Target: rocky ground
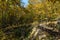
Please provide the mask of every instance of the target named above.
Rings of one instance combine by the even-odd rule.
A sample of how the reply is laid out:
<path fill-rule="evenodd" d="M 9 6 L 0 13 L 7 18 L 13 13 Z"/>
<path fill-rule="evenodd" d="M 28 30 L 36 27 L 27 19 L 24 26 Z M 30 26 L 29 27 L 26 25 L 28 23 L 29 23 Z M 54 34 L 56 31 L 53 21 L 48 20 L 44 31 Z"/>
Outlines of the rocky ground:
<path fill-rule="evenodd" d="M 36 25 L 35 23 L 35 26 L 32 31 L 31 35 L 29 37 L 30 40 L 37 40 L 35 39 L 40 40 L 60 40 L 60 32 L 58 28 L 57 27 L 59 26 L 57 21 L 53 21 L 55 22 L 48 22 L 40 23 L 38 26 L 38 22 Z"/>

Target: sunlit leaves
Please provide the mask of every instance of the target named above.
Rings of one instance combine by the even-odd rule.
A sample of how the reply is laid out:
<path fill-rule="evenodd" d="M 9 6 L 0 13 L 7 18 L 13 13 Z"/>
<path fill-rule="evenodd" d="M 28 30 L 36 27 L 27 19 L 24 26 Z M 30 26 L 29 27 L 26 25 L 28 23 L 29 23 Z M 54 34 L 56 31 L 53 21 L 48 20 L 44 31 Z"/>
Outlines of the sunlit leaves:
<path fill-rule="evenodd" d="M 43 1 L 41 0 L 41 1 L 40 0 L 29 0 L 29 3 L 28 6 L 25 8 L 21 6 L 21 0 L 4 0 L 2 1 L 2 0 L 0 0 L 0 25 L 1 27 L 0 28 L 4 30 L 7 30 L 8 31 L 9 29 L 4 29 L 8 27 L 8 28 L 11 28 L 13 25 L 16 26 L 15 28 L 12 28 L 14 30 L 13 33 L 15 32 L 15 33 L 17 33 L 17 35 L 20 38 L 20 35 L 19 34 L 20 34 L 20 31 L 23 30 L 24 32 L 26 32 L 26 36 L 30 32 L 31 29 L 29 27 L 31 27 L 31 25 L 26 25 L 26 24 L 29 24 L 35 22 L 35 21 L 42 21 L 43 22 L 43 21 L 52 21 L 52 20 L 55 20 L 58 17 L 60 16 L 60 4 L 59 1 L 57 1 L 53 3 L 52 0 L 49 1 L 47 0 L 47 1 Z M 16 27 L 19 27 L 19 28 L 22 27 L 23 28 L 18 30 L 18 28 L 17 28 L 17 30 L 15 30 L 16 29 Z M 5 34 L 3 31 L 0 32 L 1 36 L 2 34 Z M 13 35 L 13 34 L 9 34 L 9 35 Z M 16 34 L 14 34 L 15 36 Z M 13 37 L 12 39 L 14 39 Z M 22 31 L 21 34 L 22 34 Z M 21 25 L 23 25 L 21 26 Z M 28 31 L 29 30 L 29 32 Z M 54 0 L 53 0 L 54 1 Z M 23 27 L 22 27 L 23 26 Z M 11 30 L 11 29 L 10 29 Z M 24 29 L 24 30 L 23 29 Z M 24 35 L 25 36 L 25 35 Z M 16 36 L 15 37 L 16 37 Z M 2 40 L 3 40 L 3 39 Z"/>
<path fill-rule="evenodd" d="M 31 7 L 32 7 L 33 10 L 31 11 L 35 11 L 32 13 L 37 14 L 39 14 L 36 16 L 40 15 L 42 18 L 44 15 L 44 18 L 48 18 L 49 19 L 53 18 L 57 18 L 57 15 L 59 15 L 58 11 L 59 13 L 59 4 L 60 4 L 57 0 L 53 5 L 53 2 L 49 1 L 42 2 L 34 4 L 33 4 L 33 1 L 31 1 L 32 3 L 31 5 L 33 6 L 28 6 Z M 35 1 L 34 0 L 34 2 L 35 2 Z M 56 6 L 56 4 L 57 4 L 57 5 Z M 42 15 L 41 16 L 41 14 L 42 14 Z"/>

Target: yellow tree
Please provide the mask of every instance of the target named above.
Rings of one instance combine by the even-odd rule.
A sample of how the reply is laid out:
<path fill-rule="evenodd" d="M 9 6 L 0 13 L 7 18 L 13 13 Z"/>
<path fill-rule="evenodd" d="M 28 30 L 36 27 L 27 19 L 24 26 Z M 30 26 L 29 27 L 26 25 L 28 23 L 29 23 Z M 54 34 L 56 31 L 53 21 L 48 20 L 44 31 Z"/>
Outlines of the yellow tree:
<path fill-rule="evenodd" d="M 43 21 L 54 21 L 55 19 L 57 20 L 56 18 L 60 17 L 59 15 L 60 15 L 60 2 L 56 0 L 43 0 L 43 1 L 39 2 L 39 0 L 29 0 L 29 4 L 27 8 L 28 10 L 30 11 L 30 13 L 34 14 L 35 15 L 33 19 L 34 19 L 34 22 L 36 20 L 36 21 L 42 21 L 43 24 Z M 38 32 L 35 29 L 38 29 L 34 26 L 34 27 L 31 33 L 31 35 L 29 35 L 34 37 L 34 35 L 33 34 Z M 34 32 L 35 30 L 36 32 Z M 53 37 L 50 37 L 53 38 Z M 57 26 L 59 28 L 58 26 Z M 37 36 L 35 35 L 35 36 Z M 29 10 L 30 9 L 30 10 Z M 46 40 L 46 39 L 45 39 Z M 50 39 L 49 40 L 50 40 Z M 54 40 L 54 39 L 53 39 Z"/>
<path fill-rule="evenodd" d="M 40 1 L 38 0 L 33 0 L 29 2 L 30 4 L 29 3 L 28 8 L 32 9 L 32 10 L 34 14 L 38 14 L 38 17 L 40 15 L 39 19 L 41 17 L 44 19 L 51 20 L 49 19 L 54 20 L 54 18 L 58 17 L 56 16 L 59 15 L 58 11 L 59 9 L 58 8 L 60 7 L 55 5 L 58 5 L 56 4 L 60 5 L 59 1 L 57 1 L 54 3 L 50 0 L 51 1 L 47 0 Z M 56 10 L 57 8 L 58 10 Z M 53 18 L 53 16 L 54 16 L 54 17 Z"/>

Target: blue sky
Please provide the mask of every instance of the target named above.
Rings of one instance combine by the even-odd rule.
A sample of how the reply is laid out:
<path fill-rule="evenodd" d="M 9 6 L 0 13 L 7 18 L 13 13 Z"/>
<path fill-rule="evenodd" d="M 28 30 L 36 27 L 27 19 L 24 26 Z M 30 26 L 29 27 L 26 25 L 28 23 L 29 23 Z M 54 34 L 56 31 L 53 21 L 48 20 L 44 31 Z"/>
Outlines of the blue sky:
<path fill-rule="evenodd" d="M 21 1 L 25 4 L 23 5 L 26 6 L 28 5 L 28 0 L 23 0 Z"/>

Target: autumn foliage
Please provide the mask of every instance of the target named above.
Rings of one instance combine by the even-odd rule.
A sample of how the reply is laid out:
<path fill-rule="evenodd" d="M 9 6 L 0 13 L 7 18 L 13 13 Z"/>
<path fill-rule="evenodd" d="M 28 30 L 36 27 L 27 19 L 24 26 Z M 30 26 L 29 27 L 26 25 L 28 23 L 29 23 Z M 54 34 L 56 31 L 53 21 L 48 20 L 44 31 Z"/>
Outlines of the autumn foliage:
<path fill-rule="evenodd" d="M 29 3 L 26 7 L 22 6 L 22 4 L 21 0 L 0 0 L 0 40 L 22 40 L 27 39 L 30 34 L 31 34 L 32 30 L 34 27 L 32 25 L 36 22 L 40 23 L 45 22 L 51 22 L 57 20 L 59 17 L 60 19 L 60 1 L 58 0 L 40 0 L 42 1 L 38 0 L 29 0 Z M 38 40 L 38 38 L 36 39 Z M 60 27 L 60 26 L 59 25 L 59 27 Z M 29 39 L 28 38 L 28 40 L 29 40 Z"/>

